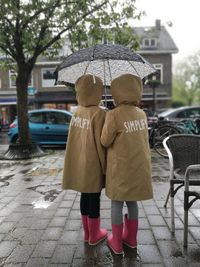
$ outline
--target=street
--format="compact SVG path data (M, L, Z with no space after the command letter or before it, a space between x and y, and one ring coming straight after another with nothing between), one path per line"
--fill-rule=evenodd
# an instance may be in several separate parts
M175 199L175 207L176 231L174 237L170 232L170 202L167 209L163 207L169 187L168 168L168 159L163 159L152 151L152 160L153 168L152 173L154 192L154 200L139 202L139 227L137 256L134 251L125 249L125 257L113 256L106 245L106 241L95 247L91 247L83 243L83 232L80 219L79 204L80 194L71 190L61 191L61 182L64 154L64 149L53 149L44 157L21 161L14 161L0 160L0 262L0 266L9 267L13 266L18 267L85 266L152 266L199 266L200 262L200 213L198 200L189 211L189 242L187 251L183 249L183 190L179 190L178 194ZM101 208L102 226L111 231L110 212L110 201L105 195L103 189L101 200ZM4 133L1 139L1 152L6 150L6 137Z

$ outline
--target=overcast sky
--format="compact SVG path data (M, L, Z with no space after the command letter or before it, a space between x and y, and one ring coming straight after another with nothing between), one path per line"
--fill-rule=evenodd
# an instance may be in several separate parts
M173 55L174 64L178 62L185 57L194 53L200 49L200 33L199 29L200 23L200 0L189 0L191 1L181 0L137 0L136 5L137 9L141 11L143 10L146 12L146 16L143 16L140 21L134 21L134 26L153 26L156 19L161 19L161 24L165 26L171 35L179 49L179 53ZM168 28L167 24L170 20L174 26Z

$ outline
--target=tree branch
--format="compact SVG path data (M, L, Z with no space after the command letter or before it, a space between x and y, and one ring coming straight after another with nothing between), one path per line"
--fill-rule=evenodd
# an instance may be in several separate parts
M85 18L94 12L98 10L109 2L109 0L105 0L101 5L96 6L91 10L83 15L72 24L67 27L60 32L44 46L38 51L37 56L41 54L42 53L53 44L60 39L62 34L66 32Z

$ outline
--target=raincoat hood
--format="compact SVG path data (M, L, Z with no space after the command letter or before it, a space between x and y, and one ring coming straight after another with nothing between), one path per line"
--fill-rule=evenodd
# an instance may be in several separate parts
M78 79L75 84L75 89L77 93L77 100L79 105L84 106L95 106L99 105L103 92L103 84L100 78L99 77L88 74L86 75L84 75L79 78Z
M116 105L123 104L135 104L139 102L141 98L142 94L143 87L142 84L142 80L138 77L131 74L124 74L114 79L111 84L111 93L116 104Z

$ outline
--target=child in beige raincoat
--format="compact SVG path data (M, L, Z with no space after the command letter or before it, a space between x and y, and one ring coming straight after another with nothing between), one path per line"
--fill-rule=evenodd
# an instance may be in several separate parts
M104 185L104 181L103 176L105 168L105 151L100 142L101 133L105 118L105 111L98 106L102 96L103 90L103 84L99 77L88 75L82 75L76 82L75 87L77 94L77 99L79 106L71 120L69 133L66 150L64 165L63 178L62 185L63 189L72 189L81 192L80 207L82 220L84 231L84 241L89 243L91 245L95 245L107 237L107 231L104 229L100 229L100 193Z
M142 92L142 80L136 76L129 74L125 74L113 80L111 84L111 93L116 104L116 108L106 114L106 118L101 137L101 141L104 146L108 148L106 178L106 195L112 200L111 205L112 233L108 238L108 244L115 254L123 254L122 242L133 248L137 247L138 213L137 201L149 199L153 198L151 178L151 162L149 145L148 140L148 127L145 113L137 106L141 98ZM124 222L122 212L124 201L128 209L128 215L125 215Z

